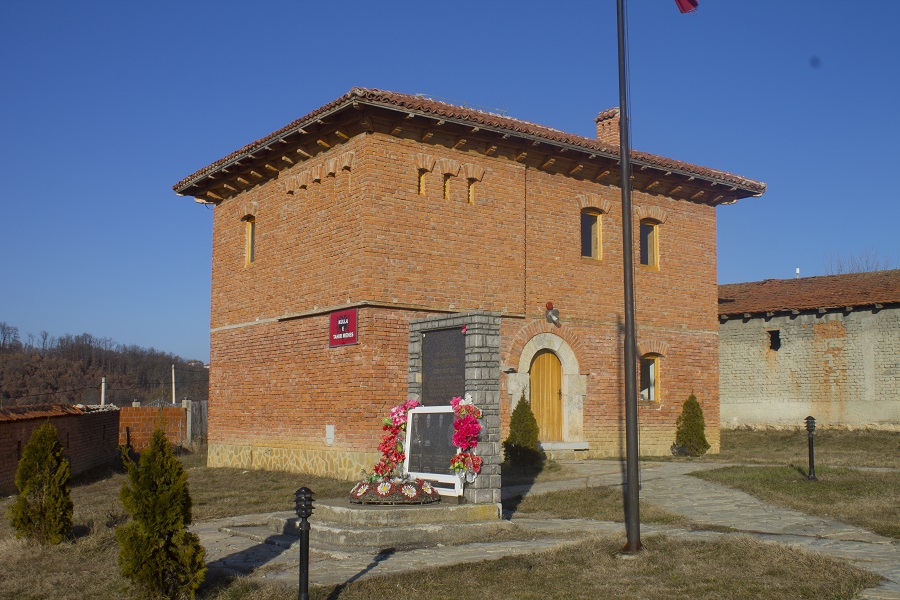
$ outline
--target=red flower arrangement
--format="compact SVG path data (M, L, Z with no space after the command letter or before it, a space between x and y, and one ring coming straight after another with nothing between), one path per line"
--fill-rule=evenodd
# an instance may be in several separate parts
M389 417L383 418L383 430L387 432L379 445L378 449L382 456L378 463L373 468L374 473L370 479L373 481L390 478L396 469L405 459L403 443L400 439L401 432L406 431L409 410L420 405L418 401L412 399L403 404L392 408Z
M457 474L468 473L473 481L475 475L480 472L483 460L474 453L482 427L479 420L482 416L482 411L475 406L470 394L466 394L464 398L452 398L451 403L455 416L452 442L460 451L451 459L450 466Z
M403 442L401 436L407 430L408 411L420 405L417 400L410 400L405 403L392 408L388 417L382 419L384 435L378 449L382 456L373 469L373 473L365 476L363 480L357 483L350 491L350 499L351 503L388 505L403 504L425 504L440 501L440 494L429 482L418 479L412 479L407 476L395 477L394 474L405 458Z

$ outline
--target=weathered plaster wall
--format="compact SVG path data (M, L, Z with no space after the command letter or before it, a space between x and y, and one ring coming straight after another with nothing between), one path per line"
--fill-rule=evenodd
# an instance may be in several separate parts
M721 419L723 428L749 426L800 427L806 416L813 415L821 426L867 427L900 430L900 308L884 308L879 310L803 314L769 318L733 319L720 324L719 331ZM769 331L779 331L781 346L777 351L771 348Z

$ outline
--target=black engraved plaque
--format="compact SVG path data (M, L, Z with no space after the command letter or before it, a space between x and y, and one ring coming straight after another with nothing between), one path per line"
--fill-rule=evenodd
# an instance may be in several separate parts
M422 405L427 406L437 406L448 405L453 397L462 397L465 392L465 335L460 328L427 331L424 335L422 349Z
M411 413L408 424L410 431L410 442L407 451L409 459L408 472L439 474L453 474L450 464L451 458L456 454L457 450L452 443L454 416L452 411L442 413Z

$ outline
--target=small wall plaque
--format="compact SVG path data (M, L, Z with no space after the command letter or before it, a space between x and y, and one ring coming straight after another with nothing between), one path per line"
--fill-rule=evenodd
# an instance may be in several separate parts
M358 309L355 308L332 312L330 316L329 341L330 347L334 347L359 343L358 342L357 323Z

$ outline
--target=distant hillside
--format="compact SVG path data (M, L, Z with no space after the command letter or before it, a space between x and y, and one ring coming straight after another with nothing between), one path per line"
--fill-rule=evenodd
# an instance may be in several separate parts
M188 399L205 402L208 392L208 371L201 361L185 360L178 356L158 350L120 344L106 338L97 338L88 333L53 337L44 331L36 338L29 333L24 343L20 338L18 329L0 321L0 405L4 406L48 403L99 404L101 378L106 375L108 404L129 405L134 400L145 402L157 399L171 401L172 365L175 364L177 400Z

